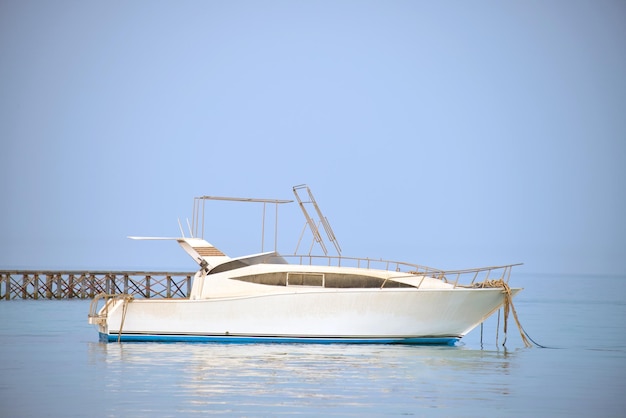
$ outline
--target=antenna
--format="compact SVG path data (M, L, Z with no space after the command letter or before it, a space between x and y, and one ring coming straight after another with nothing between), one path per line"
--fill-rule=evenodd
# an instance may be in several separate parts
M189 222L189 220L190 219L186 218L187 225L190 233L190 237L193 238L194 238L194 236L193 231Z

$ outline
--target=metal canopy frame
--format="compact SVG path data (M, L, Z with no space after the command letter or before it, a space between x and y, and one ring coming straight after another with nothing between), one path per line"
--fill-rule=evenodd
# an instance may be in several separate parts
M342 250L326 216L324 216L315 199L309 187L305 184L301 184L293 187L293 193L305 218L305 224L296 247L295 254L297 254L298 249L308 225L313 236L313 240L309 252L310 256L315 242L319 245L326 257L328 254L328 250L324 242L324 238L320 232L320 227L323 229L328 240L333 244L338 256L341 256ZM278 205L294 202L293 200L279 199L254 198L236 197L213 196L205 195L194 198L192 225L188 225L191 236L204 239L205 219L205 209L207 200L242 202L259 203L263 204L262 232L261 243L261 252L264 252L266 209L267 204L275 204L274 251L277 251L278 221ZM313 206L312 217L307 208L307 206ZM303 192L303 197L298 193Z
M261 252L264 252L265 232L266 207L268 203L275 205L275 219L274 242L274 251L277 251L278 221L278 205L283 204L290 203L294 200L254 198L229 197L219 196L210 196L206 195L193 198L194 199L192 225L189 230L194 237L199 237L204 239L205 215L205 204L207 200L227 201L242 202L263 203L262 233L261 242Z

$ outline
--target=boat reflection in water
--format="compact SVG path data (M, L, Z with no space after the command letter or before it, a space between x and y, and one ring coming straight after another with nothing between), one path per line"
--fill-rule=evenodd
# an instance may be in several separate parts
M136 343L110 344L92 343L89 349L98 367L106 367L106 393L102 395L115 400L115 393L133 393L133 405L141 405L144 414L152 409L162 414L186 412L236 412L243 415L286 414L300 414L304 411L379 414L408 414L420 408L438 409L442 411L461 410L471 401L472 411L481 410L484 403L485 412L496 403L498 408L506 407L506 396L511 392L512 378L517 352L477 350L446 346L281 344L234 344ZM117 409L128 413L128 406L111 402L107 407L112 414Z

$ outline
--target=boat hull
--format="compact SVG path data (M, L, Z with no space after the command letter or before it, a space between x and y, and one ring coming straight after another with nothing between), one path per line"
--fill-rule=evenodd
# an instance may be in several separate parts
M273 344L278 343L303 344L397 344L420 345L454 345L461 337L442 337L436 338L432 337L408 338L355 338L351 337L339 338L301 337L270 337L250 336L246 337L240 336L198 335L182 334L178 335L166 334L135 334L123 333L121 337L117 334L108 334L100 333L100 341L107 342L177 342L200 343L229 343L238 344L261 343Z
M244 297L199 300L179 299L154 299L125 302L120 300L109 306L105 321L99 324L100 340L105 341L167 341L252 343L261 342L276 343L433 344L453 344L482 322L504 303L504 294L501 288L475 289L456 288L431 290L407 289L376 289L317 291ZM514 294L521 289L513 289Z

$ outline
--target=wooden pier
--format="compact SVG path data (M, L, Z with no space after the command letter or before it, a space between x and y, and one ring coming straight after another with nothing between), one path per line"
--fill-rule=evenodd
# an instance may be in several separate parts
M0 300L25 299L90 299L101 293L120 293L130 294L137 298L171 298L175 297L186 298L190 293L192 279L195 273L185 272L102 271L56 271L34 270L0 270Z

